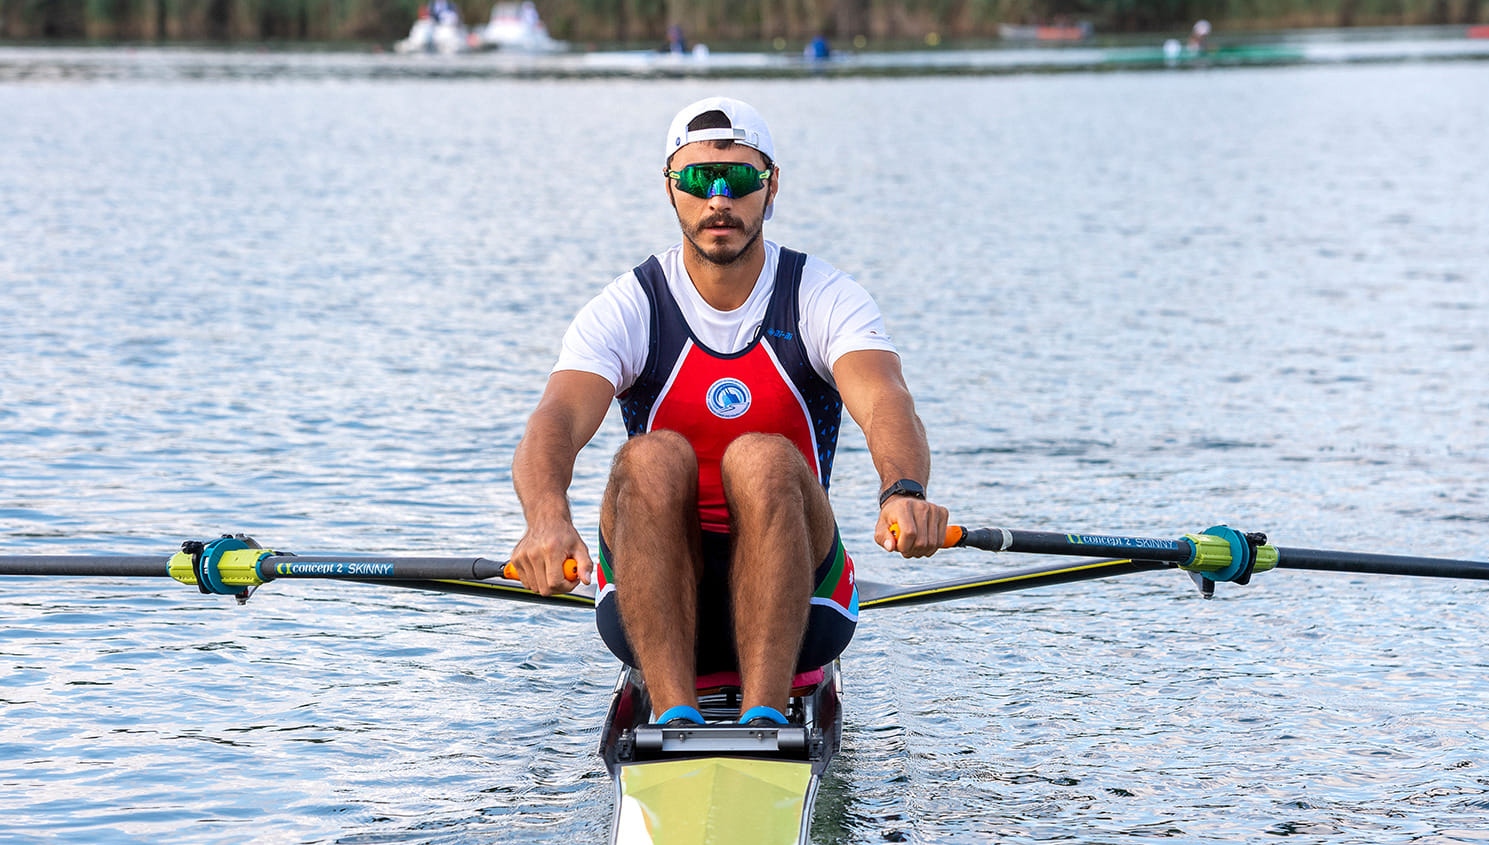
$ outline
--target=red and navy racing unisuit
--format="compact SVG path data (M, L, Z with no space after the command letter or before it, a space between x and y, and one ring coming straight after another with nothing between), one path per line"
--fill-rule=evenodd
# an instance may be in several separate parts
M675 430L691 443L699 462L699 515L703 530L728 533L729 521L719 467L726 447L742 433L780 433L796 446L827 489L841 420L842 402L838 391L812 368L799 332L799 287L806 255L782 247L770 303L754 341L734 354L723 354L705 347L694 335L668 288L661 266L654 256L633 271L650 301L652 322L646 366L633 385L618 397L628 434L634 436L654 430Z

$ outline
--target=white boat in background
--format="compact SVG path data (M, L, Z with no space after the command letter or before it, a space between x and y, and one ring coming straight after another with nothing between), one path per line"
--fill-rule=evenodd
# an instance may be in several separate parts
M568 49L568 43L551 38L532 1L528 0L521 3L504 2L494 5L488 24L473 33L472 41L475 46L483 48L535 53L561 52Z
M421 6L418 17L412 26L408 37L394 44L395 51L401 53L428 53L451 54L464 52L470 48L471 35L460 19L457 11L449 0L434 0L430 4Z

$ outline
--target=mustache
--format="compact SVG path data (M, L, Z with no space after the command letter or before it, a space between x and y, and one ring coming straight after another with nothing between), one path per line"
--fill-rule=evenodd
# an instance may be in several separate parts
M726 212L720 212L705 219L698 224L697 229L699 231L710 228L724 227L735 228L743 228L743 221Z

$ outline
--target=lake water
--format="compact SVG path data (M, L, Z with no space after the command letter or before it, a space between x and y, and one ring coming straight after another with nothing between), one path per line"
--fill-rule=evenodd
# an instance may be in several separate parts
M1489 63L896 79L675 81L356 78L291 71L266 77L9 81L0 97L0 553L170 554L181 540L242 531L279 550L506 555L522 528L507 466L569 316L606 281L677 238L657 175L666 121L689 100L721 91L752 100L773 122L783 191L768 234L853 272L883 306L934 446L932 494L966 524L1172 537L1224 521L1289 546L1489 559L1489 167ZM845 747L818 800L817 842L980 843L1489 843L1489 692L1484 583L1277 571L1203 602L1183 575L1154 573L927 607L867 612L843 661L847 695ZM0 581L0 842L431 843L605 841L612 796L594 747L616 668L585 613L350 584L269 584L244 607L170 582L16 578ZM957 550L911 566L872 548L876 477L851 426L835 474L834 504L864 579L908 583L1023 566L1029 560ZM624 435L613 417L581 460L572 494L581 528L591 532L608 457Z

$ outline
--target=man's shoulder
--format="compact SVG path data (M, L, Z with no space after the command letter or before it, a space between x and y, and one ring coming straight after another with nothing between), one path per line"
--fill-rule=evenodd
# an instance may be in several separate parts
M804 250L795 249L767 240L767 267L777 267L783 250L804 255L802 274L802 284L805 289L844 283L855 284L851 276L819 256Z
M853 283L852 277L829 262L815 255L807 254L803 270L803 279L810 278L827 283Z
M800 288L800 294L803 300L822 300L826 303L858 300L862 298L872 298L865 288L850 274L821 258L808 254L803 267Z
M640 292L641 287L639 271L654 258L658 259L664 269L664 274L667 264L660 253L649 258L641 263L618 274L603 288L602 295L611 295L628 291Z
M649 309L648 297L634 270L628 270L614 278L590 298L574 317L577 322L597 320L607 322L622 318L625 324L633 321L636 315Z

